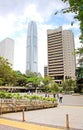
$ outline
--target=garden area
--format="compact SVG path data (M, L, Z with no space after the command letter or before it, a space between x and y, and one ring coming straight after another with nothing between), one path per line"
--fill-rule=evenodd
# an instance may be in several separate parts
M14 71L11 66L8 62L7 60L2 57L0 57L0 113L10 112L17 111L28 110L41 109L53 107L57 107L58 103L56 98L52 96L52 97L37 95L37 93L45 93L43 94L47 93L51 95L55 95L60 92L68 94L72 92L74 93L76 91L77 93L79 89L82 93L83 91L83 87L81 87L81 89L76 88L78 87L76 80L71 79L70 77L66 79L60 84L56 83L52 78L53 77L45 76L47 77L42 77L40 73L34 73L27 71L26 70L26 74L23 74L19 71ZM30 94L28 93L30 90Z
M16 93L12 93L4 91L1 91L0 94L0 114L10 112L14 112L23 111L23 109L26 111L30 110L43 109L55 107L57 107L58 103L57 104L57 99L52 97L46 97L34 94L29 95L27 94Z

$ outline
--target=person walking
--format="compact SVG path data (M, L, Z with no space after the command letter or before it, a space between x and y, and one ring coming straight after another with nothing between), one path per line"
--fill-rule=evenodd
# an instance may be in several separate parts
M63 96L62 93L59 93L59 102L62 103Z
M53 94L53 98L56 98L56 94L54 92Z

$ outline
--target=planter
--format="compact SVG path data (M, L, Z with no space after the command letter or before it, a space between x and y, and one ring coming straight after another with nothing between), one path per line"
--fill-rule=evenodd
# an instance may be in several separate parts
M57 107L58 104L57 101L53 102L51 101L47 101L33 100L32 101L28 100L14 100L16 99L12 100L14 99L11 100L7 99L9 100L5 99L7 100L3 99L2 98L2 102L0 104L0 114L5 113L14 112L23 111L23 109L26 111L31 110L44 109L48 108Z

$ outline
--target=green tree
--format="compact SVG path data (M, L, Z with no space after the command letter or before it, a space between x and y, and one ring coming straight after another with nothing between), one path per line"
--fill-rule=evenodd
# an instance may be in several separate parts
M16 77L16 86L26 86L27 82L27 77L24 73L23 75L20 71L15 71Z
M47 85L51 83L52 80L51 77L47 76L43 78L42 81L43 85Z
M83 67L79 67L76 69L76 73L77 79L79 79L83 78Z
M40 86L42 78L42 77L39 73L35 73L27 71L28 72L27 75L27 87L29 87L35 89Z
M51 84L51 91L52 93L56 93L59 92L60 88L60 87L57 83L53 82Z
M83 43L83 0L61 0L65 3L69 3L69 7L62 9L61 12L66 13L71 13L69 12L76 14L74 16L74 20L73 18L74 21L71 21L71 25L73 25L74 24L75 20L79 21L80 25L80 28L81 34L79 38L81 43ZM83 53L83 47L79 48L76 50L76 53ZM55 15L59 12L58 10L56 13L55 11Z
M2 84L6 85L4 84L12 84L12 81L14 84L15 80L15 74L11 67L11 66L8 61L8 60L2 57L0 57L0 78L4 80L1 81L5 82Z
M83 92L83 67L78 67L76 70L76 85L75 92L80 92L78 93Z
M2 78L0 78L0 85L3 85L4 83L4 79Z
M67 92L74 91L74 90L76 86L76 81L71 79L66 79L66 80L62 82L63 91Z
M42 79L40 89L45 92L47 92L51 91L49 86L50 86L52 80L51 77L47 76L43 78Z

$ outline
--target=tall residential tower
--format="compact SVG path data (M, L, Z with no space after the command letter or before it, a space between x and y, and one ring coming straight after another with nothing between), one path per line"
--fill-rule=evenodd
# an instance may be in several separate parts
M74 47L74 38L73 34L71 30L62 30L62 27L59 28L54 30L47 30L47 38L48 42L47 40L48 48L48 75L52 77L55 81L60 83L67 78L70 77L73 79L75 79L75 55L73 55Z
M35 22L33 21L31 21L28 26L27 39L26 55L26 71L29 70L31 72L36 72L37 74L38 70L38 60L37 62L38 57L38 53L37 40L37 26Z

